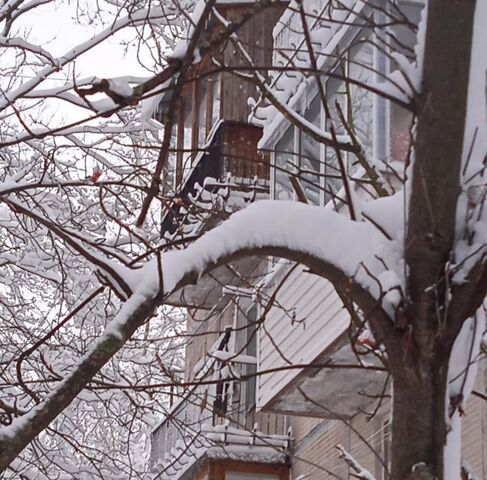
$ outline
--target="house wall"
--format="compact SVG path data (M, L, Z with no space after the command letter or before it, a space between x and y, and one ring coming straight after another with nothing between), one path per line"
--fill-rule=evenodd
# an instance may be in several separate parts
M272 64L273 41L272 32L274 26L284 10L285 4L266 9L244 25L238 32L238 38L254 62L255 66L268 67ZM232 73L224 72L223 77L222 114L224 119L243 122L248 122L249 109L247 101L248 97L256 97L257 89L254 83L246 81ZM223 53L224 64L234 68L250 66L232 42L228 40ZM237 18L249 7L235 6L225 8L225 15L227 19ZM266 75L266 71L262 70L262 74Z
M276 298L277 307L273 307L267 315L259 349L259 370L286 365L288 361L305 363L311 361L328 342L332 342L337 332L331 328L341 324L342 332L349 322L343 312L340 300L329 284L297 267L284 282ZM340 457L335 445L341 445L348 450L361 465L372 473L379 480L383 480L383 467L379 458L387 457L389 405L387 400L373 419L368 420L365 415L358 415L350 421L349 427L342 422L295 416L288 416L287 421L293 432L294 446L292 457L292 480L307 474L306 480L333 478L333 474L345 479L351 478L345 463ZM487 401L471 395L466 405L462 431L462 450L463 460L480 479L487 479ZM258 402L265 402L296 375L297 371L289 370L258 378ZM481 393L487 393L487 361L483 361L480 366L475 389ZM283 280L282 276L274 279L273 288L277 288ZM375 405L371 405L367 411L372 412Z
M387 456L388 433L386 423L389 417L389 403L386 401L373 418L369 419L365 414L358 415L346 423L339 421L318 419L309 417L289 416L260 412L252 412L245 427L251 430L256 422L260 426L257 428L265 434L286 433L290 426L294 440L290 459L291 465L291 480L305 475L306 480L319 480L334 478L350 479L348 467L340 457L336 446L341 445L365 468L371 472L377 480L383 480L383 468L379 459ZM467 402L463 418L462 441L463 461L479 479L487 479L487 402L477 396L472 395ZM188 332L195 333L195 337L188 342L186 379L190 379L195 364L215 341L224 327L233 324L235 312L234 303L230 302L221 314L209 318L206 311L193 312L188 318ZM474 389L481 394L487 394L487 360L482 360ZM375 411L372 403L367 410Z
M267 314L264 325L260 332L258 357L260 370L266 370L278 367L287 367L294 364L309 364L345 331L349 323L349 317L331 283L308 272L301 266L292 266L291 270L283 268L281 274L275 278L267 293L269 297L277 290L276 301ZM291 368L258 377L257 400L258 407L263 407L284 387L294 379L300 370L296 368Z
M281 285L286 268L274 279L273 288L279 288L275 306L268 312L259 348L259 369L264 370L287 366L292 363L305 364L312 362L321 352L346 330L349 320L331 284L307 272L301 267L296 267ZM303 417L289 417L255 411L246 423L247 428L252 428L255 421L263 433L283 433L289 424L292 428L295 441L292 459L292 478L296 479L302 475L308 480L330 478L334 475L344 478L351 478L347 466L338 457L337 445L341 445L351 453L358 462L381 480L383 468L376 455L383 457L387 450L387 429L388 407L385 405L375 417L368 420L365 415L357 416L348 423ZM464 460L479 478L487 479L487 402L472 396L467 403L462 435ZM230 306L220 315L208 317L208 310L192 311L188 317L188 331L196 335L188 341L186 356L186 379L192 379L195 363L204 357L225 326L233 324L235 310ZM258 65L271 65L270 55L272 44L272 27L282 11L279 7L259 15L239 31L239 37ZM222 117L227 120L246 122L248 114L247 98L255 94L255 86L229 73L224 73L222 83ZM286 369L269 375L258 377L257 404L264 405L297 375L298 369ZM230 66L247 65L229 41L223 52L224 63ZM242 155L242 149L234 146L232 139L225 139L229 157ZM486 392L485 367L479 374L476 388L482 393ZM234 18L242 12L241 7L227 7L224 12L227 18ZM239 177L238 165L229 169ZM254 153L245 153L250 157Z
M175 137L174 146L178 151L168 163L165 176L170 179L165 188L171 193L172 184L178 192L198 154L214 129L219 119L229 122L240 122L248 125L248 98L258 96L256 84L228 71L220 72L214 60L222 64L224 70L228 67L235 70L249 67L249 63L234 44L232 38L219 43L198 62L185 71L185 82L176 106L174 130ZM267 8L248 19L236 32L240 43L250 55L256 65L268 68L272 63L273 40L272 33L273 27L283 12L286 4L284 2ZM259 167L269 161L266 157L258 154L255 147L256 141L255 134L244 132L244 143L252 143L252 149L239 150L258 165L256 174L266 179L269 177L268 166ZM227 22L237 21L252 7L252 3L230 4L223 2L214 6ZM225 28L216 15L211 15L201 40L211 42L216 40ZM164 119L164 107L160 112L160 120ZM262 74L267 75L265 69ZM167 98L165 104L167 109Z
M295 479L304 476L308 480L314 479L333 478L328 476L330 472L343 478L347 478L348 467L338 460L336 447L337 443L348 447L348 440L349 436L346 427L337 423L332 421L312 420L302 417L294 417L289 421L293 427L293 431L295 442L292 459L291 478ZM301 438L301 434L307 431Z
M487 479L487 401L471 394L467 402L463 419L462 434L462 447L464 463L476 474L478 479ZM482 394L487 394L487 362L483 361L479 370L476 383L474 390Z
M289 417L289 423L293 430L294 444L291 478L295 479L302 475L308 475L305 480L319 480L333 478L332 473L343 479L350 479L348 468L340 457L335 445L341 445L350 452L355 459L375 476L376 480L383 480L383 468L377 456L387 457L387 443L389 436L386 424L389 417L389 402L386 402L372 419L368 420L365 415L358 416L349 422L350 428L344 423L339 421L314 419L303 417ZM463 462L478 479L487 479L487 401L472 394L467 402L462 425L462 454ZM487 361L483 360L479 370L475 390L484 395L487 391Z

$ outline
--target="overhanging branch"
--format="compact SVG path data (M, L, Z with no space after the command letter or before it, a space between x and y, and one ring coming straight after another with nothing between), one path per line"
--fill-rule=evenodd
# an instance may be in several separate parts
M38 405L0 432L0 471L4 470L23 449L58 416L85 387L102 368L146 321L171 293L197 281L200 277L221 265L242 257L258 255L271 255L302 263L315 273L329 280L335 287L348 295L369 315L375 319L371 323L379 338L387 336L391 343L395 337L392 323L378 301L343 268L331 260L306 250L305 244L294 244L288 236L286 245L286 228L289 237L297 226L300 237L299 225L293 225L293 211L297 218L303 215L303 209L313 209L317 216L324 215L323 220L329 219L330 229L345 222L346 227L362 235L370 229L371 235L378 235L370 226L360 222L352 222L333 212L289 202L287 221L275 227L276 234L274 238L259 237L256 232L247 228L249 221L253 221L254 227L258 229L260 208L258 203L239 213L182 251L167 252L161 256L161 261L147 266L142 273L144 277L152 272L153 277L149 283L141 286L125 303L117 316L108 326L105 332L89 351L76 365L73 369ZM167 289L163 292L158 272L162 268ZM239 239L232 245L226 245L229 232ZM313 214L306 220L314 225L317 220ZM284 202L272 202L278 211ZM257 202L264 205L264 209L269 207L269 202ZM220 250L215 250L215 245L220 245ZM333 240L332 234L327 237Z

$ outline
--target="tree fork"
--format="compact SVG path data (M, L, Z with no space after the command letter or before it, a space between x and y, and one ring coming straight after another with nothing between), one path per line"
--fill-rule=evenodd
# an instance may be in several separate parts
M447 432L446 414L448 362L453 342L465 317L446 322L448 295L447 267L454 247L457 203L460 192L460 177L467 106L472 40L476 0L429 0L425 40L422 90L415 100L417 108L417 132L405 249L405 259L408 266L406 320L413 344L412 351L403 353L389 352L394 384L392 434L392 479L397 480L444 479L443 454Z
M407 282L409 299L408 317L419 327L437 328L436 307L444 302L447 287L444 281L445 267L450 257L454 240L457 202L460 191L460 174L467 103L473 28L476 0L429 0L428 5L427 25L424 52L424 64L422 92L416 100L418 123L409 210L405 257L409 269ZM422 332L415 328L417 338Z

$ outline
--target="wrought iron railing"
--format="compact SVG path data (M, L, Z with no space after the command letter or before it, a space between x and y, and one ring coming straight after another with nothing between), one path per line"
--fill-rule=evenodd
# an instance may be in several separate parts
M194 157L190 171L184 178L183 182L177 189L175 199L167 209L163 216L161 224L161 230L163 234L167 233L172 234L185 223L189 221L188 209L191 205L200 204L206 204L204 208L209 209L207 203L212 201L215 197L208 197L208 193L222 197L229 196L234 190L247 193L245 201L251 202L257 193L268 193L269 165L266 157L259 154L257 150L257 143L261 135L260 128L242 123L225 121L220 123L205 147L200 150Z

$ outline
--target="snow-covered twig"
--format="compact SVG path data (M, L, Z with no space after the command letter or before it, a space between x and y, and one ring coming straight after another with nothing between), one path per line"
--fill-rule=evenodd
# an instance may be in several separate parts
M367 470L361 466L349 452L341 445L336 446L340 453L340 458L342 458L353 471L351 473L352 477L356 478L360 480L376 480L374 476Z

